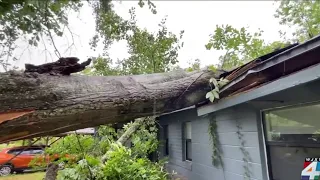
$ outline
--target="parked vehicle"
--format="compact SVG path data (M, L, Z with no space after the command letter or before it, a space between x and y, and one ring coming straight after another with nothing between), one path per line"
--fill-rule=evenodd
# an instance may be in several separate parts
M0 151L0 176L6 176L14 172L18 173L23 172L23 171L32 169L31 165L30 167L30 162L36 158L37 156L37 163L41 163L45 162L47 163L55 161L59 159L59 155L50 156L46 155L44 155L45 147L46 146L20 146L18 147L6 148Z

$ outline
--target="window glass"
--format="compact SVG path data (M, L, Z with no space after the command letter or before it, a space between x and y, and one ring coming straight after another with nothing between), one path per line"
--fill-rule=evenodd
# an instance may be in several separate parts
M169 138L168 125L164 125L166 126L163 126L164 137L165 143L165 155L169 155Z
M186 143L186 160L187 160L191 161L192 159L192 145L191 140L187 140Z
M285 109L270 111L265 114L265 122L267 134L267 140L270 141L280 142L282 141L286 142L301 143L320 143L320 115L319 117L320 109L320 105L310 105L308 106Z
M33 149L32 152L32 154L43 154L44 152L44 150L40 149Z
M13 154L14 155L20 152L22 149L11 149L13 150L9 150L8 153L9 154Z
M264 125L269 168L270 179L281 180L300 180L304 161L306 157L320 157L320 105L314 103L313 105L299 106L282 109L278 109L265 112L264 117Z
M32 149L26 149L25 151L24 149L20 155L31 155L32 153Z
M184 138L185 154L185 159L191 161L192 159L192 131L191 122L186 122L184 125Z
M184 134L185 132L185 138L187 139L191 139L191 122L186 122L185 125L185 129Z

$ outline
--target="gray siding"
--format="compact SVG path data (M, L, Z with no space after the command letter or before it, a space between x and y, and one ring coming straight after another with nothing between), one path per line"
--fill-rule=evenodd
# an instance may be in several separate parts
M169 162L167 166L169 170L170 171L174 171L178 173L181 177L179 178L186 178L191 176L191 162L187 161L184 160L184 151L182 137L183 130L182 132L183 123L188 121L192 121L196 119L197 118L197 114L195 109L190 109L192 110L187 110L182 112L178 112L173 114L162 116L160 118L160 140L162 139L163 135L161 129L161 125L168 125L169 143ZM164 147L160 146L161 150L160 151L160 157L163 157ZM193 134L193 129L192 132Z
M263 176L261 162L261 155L259 149L258 126L257 115L256 111L244 106L239 107L229 108L225 110L214 113L218 128L217 129L223 154L224 169L213 167L211 160L212 150L209 138L208 131L209 121L208 117L197 117L195 110L189 110L164 116L160 118L160 124L169 124L169 130L170 168L175 171L191 180L243 180L245 175L244 167L243 154L240 149L240 141L237 135L237 130L236 119L242 127L241 131L244 136L245 143L244 147L248 152L251 158L249 167L251 170L251 180L262 180ZM183 161L182 134L182 122L192 120L192 163L190 163Z

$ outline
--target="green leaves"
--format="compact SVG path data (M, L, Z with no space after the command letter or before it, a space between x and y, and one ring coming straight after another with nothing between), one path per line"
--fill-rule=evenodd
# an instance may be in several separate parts
M200 70L200 59L196 59L193 61L189 61L188 64L189 62L189 67L185 70L188 72L199 70Z
M2 0L0 3L0 47L1 51L0 58L3 59L10 59L13 55L12 53L16 48L15 44L18 39L23 36L27 38L29 45L37 47L40 41L40 37L48 37L52 34L55 35L62 36L63 32L64 26L68 25L67 17L70 10L79 11L79 9L82 5L82 1L78 0L66 0L60 1L46 0L42 1L20 0L10 1L12 0ZM8 62L4 63L0 62L6 71Z
M313 1L309 0L299 1L293 1L285 0L280 2L280 4L274 16L279 19L281 25L285 25L290 28L294 28L295 30L293 34L294 37L301 42L305 41L319 34L320 32L320 1Z
M212 116L209 122L208 131L211 143L212 149L212 163L215 167L219 167L219 166L223 167L223 162L221 156L222 158L222 151L220 150L220 146L219 137L217 131L217 124L214 118Z
M98 35L94 36L91 42L91 47L96 48L98 42L102 37L105 48L104 58L98 58L92 68L91 74L108 75L121 75L142 74L146 74L169 71L172 67L178 63L178 51L184 44L180 42L183 37L184 31L181 31L178 36L167 30L165 17L159 24L159 30L156 32L150 32L137 26L136 21L135 9L133 8L129 11L131 18L128 20L124 20L112 10L105 12L100 12L97 23L97 29ZM119 41L120 40L125 40L128 44L129 52L130 56L127 58L116 61L118 62L113 62L108 56L108 50L111 44L115 41ZM147 2L150 9L155 8L155 5L149 0ZM140 0L139 5L144 7L145 1Z
M214 102L215 99L219 99L220 98L219 94L220 92L220 88L227 84L228 82L228 80L226 79L220 78L222 79L217 80L214 78L210 78L209 83L210 86L214 85L214 89L213 89L206 94L206 99L208 99L212 102Z
M101 177L96 179L106 179L115 180L119 179L126 180L144 180L142 179L149 180L166 180L167 173L164 171L163 166L165 164L159 163L154 163L146 158L133 155L130 149L120 145L120 146L110 153L108 160L102 170L103 173Z
M242 65L258 57L269 53L273 51L277 48L283 47L286 43L276 42L270 44L266 44L263 39L261 39L262 34L263 30L259 30L254 33L249 33L247 29L243 27L239 29L237 29L229 25L220 25L222 26L217 25L214 34L210 35L209 42L205 46L207 50L212 50L210 49L226 51L224 55L219 57L220 63L220 68L227 70L230 70L234 68Z
M219 95L216 89L214 89L212 90L206 94L206 98L210 100L212 103L215 99L219 99Z
M138 4L141 8L144 7L145 3L144 1L146 1L148 5L149 8L153 14L156 14L157 13L155 4L150 1L152 0L139 0L139 3Z
M159 141L158 143L157 135L158 129L154 118L149 118L144 121L142 126L132 135L130 140L132 144L127 147L116 142L118 138L122 135L122 131L117 131L112 127L107 125L99 127L98 133L99 137L79 135L68 135L63 140L59 140L50 147L46 149L46 154L59 154L63 156L67 154L74 155L79 154L78 158L76 162L69 162L67 167L59 172L58 179L63 180L85 180L90 179L103 180L105 179L116 180L120 179L125 180L139 180L143 179L148 180L166 180L168 175L164 168L166 161L152 162L148 159L148 155L158 149ZM103 165L101 162L101 156L105 154L107 152L108 160ZM127 130L134 123L127 123L122 130Z

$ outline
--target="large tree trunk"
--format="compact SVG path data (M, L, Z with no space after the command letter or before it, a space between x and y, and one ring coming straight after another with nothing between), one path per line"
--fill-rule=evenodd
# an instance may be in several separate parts
M0 143L15 140L47 135L51 135L87 127L92 127L104 124L126 121L141 117L164 113L190 106L205 100L205 95L209 88L208 83L209 78L214 76L213 72L206 70L202 70L197 72L193 72L173 71L175 72L130 76L109 76L105 77L99 76L70 75L56 75L40 74L32 72L26 73L16 72L0 73ZM216 73L216 77L220 73Z

